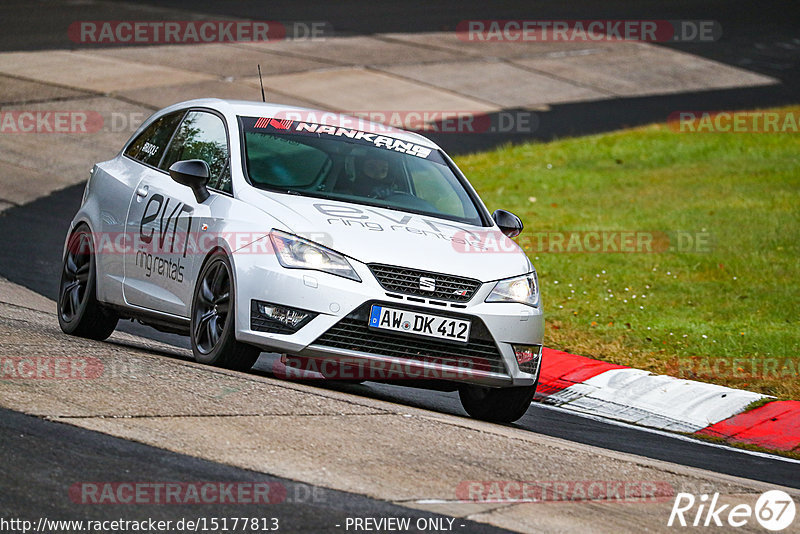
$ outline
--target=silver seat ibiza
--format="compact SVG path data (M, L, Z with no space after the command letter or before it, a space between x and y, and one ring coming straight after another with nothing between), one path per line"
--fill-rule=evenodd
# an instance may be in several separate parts
M65 244L57 315L65 333L96 339L107 339L121 319L134 319L158 329L188 335L197 362L248 371L263 351L280 353L283 372L289 377L315 371L331 379L390 381L416 386L458 390L464 408L472 417L499 422L515 421L525 413L535 392L541 360L543 318L535 268L512 239L523 229L518 217L502 209L490 214L466 178L442 149L421 135L334 113L260 103L206 99L179 103L157 112L142 125L114 159L94 165L80 207L71 224Z

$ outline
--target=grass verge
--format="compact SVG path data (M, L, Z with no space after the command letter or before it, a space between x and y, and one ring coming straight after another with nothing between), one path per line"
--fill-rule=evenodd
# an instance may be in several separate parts
M800 289L800 134L676 133L663 124L586 137L503 147L493 151L460 157L457 162L491 209L503 207L520 215L527 228L518 239L538 270L546 319L546 344L550 347L665 374L752 390L786 399L800 399ZM625 244L621 232L626 232L630 253L611 250ZM800 106L781 110L800 113Z

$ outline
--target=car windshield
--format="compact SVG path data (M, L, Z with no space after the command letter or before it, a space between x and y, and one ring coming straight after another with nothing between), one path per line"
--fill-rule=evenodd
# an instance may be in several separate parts
M385 135L344 128L270 118L240 117L244 140L246 173L252 185L262 189L369 205L433 216L482 226L479 210L463 185L437 150Z

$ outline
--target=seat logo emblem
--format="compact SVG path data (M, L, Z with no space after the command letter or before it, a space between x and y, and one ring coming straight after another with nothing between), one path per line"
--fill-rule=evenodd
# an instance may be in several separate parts
M436 282L434 278L426 277L419 277L419 286L420 290L432 292L436 290Z

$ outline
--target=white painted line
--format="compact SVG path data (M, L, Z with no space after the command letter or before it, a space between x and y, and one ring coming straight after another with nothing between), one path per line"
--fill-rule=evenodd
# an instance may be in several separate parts
M573 385L549 395L541 401L545 403L560 406L568 403L597 391L597 387L585 385L584 383L577 383Z

